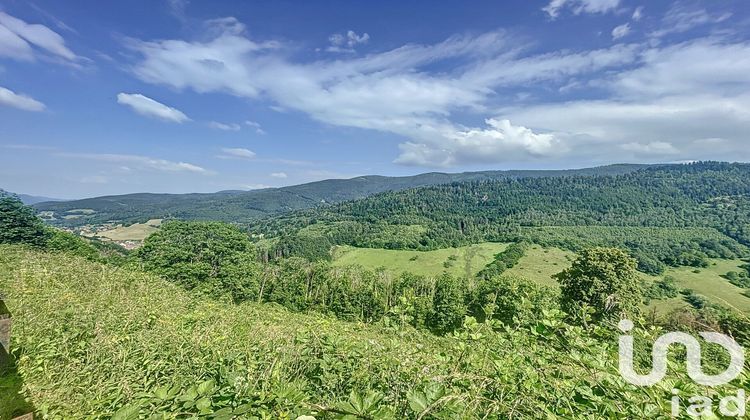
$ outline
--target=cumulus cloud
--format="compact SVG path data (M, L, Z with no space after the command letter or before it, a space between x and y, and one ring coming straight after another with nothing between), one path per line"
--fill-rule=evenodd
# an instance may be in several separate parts
M625 23L614 28L611 33L613 40L616 40L625 36L629 34L630 32L630 27L629 23Z
M222 154L218 157L225 158L248 159L253 159L256 155L256 153L248 149L244 148L221 148Z
M271 173L270 176L276 178L284 179L288 177L286 173L284 172L273 172L275 173Z
M604 13L609 12L617 8L621 0L551 0L549 4L542 9L544 11L553 19L559 16L561 10L568 7L576 15L583 13Z
M46 107L43 103L25 95L16 93L4 87L0 87L0 105L3 105L12 107L27 111L43 111Z
M22 20L0 11L0 56L8 57L19 60L30 61L34 59L39 52L71 62L76 61L78 57L66 46L63 37L46 26L39 24L30 24Z
M508 119L486 119L486 128L468 128L457 130L449 125L443 130L431 130L424 132L420 141L410 141L399 146L402 152L395 162L408 165L449 167L460 164L491 163L525 160L529 158L549 156L560 152L563 148L552 133L535 133L527 127L513 125Z
M365 44L369 41L370 37L368 33L364 33L360 35L349 29L345 35L338 33L330 35L329 38L330 45L326 50L330 52L355 52L355 47L360 44Z
M220 130L225 131L238 131L242 128L239 124L233 123L227 124L214 121L210 121L212 122L209 122L209 127Z
M184 113L176 109L163 104L141 94L118 93L117 98L117 102L121 104L129 107L138 114L159 119L170 122L182 123L190 120Z

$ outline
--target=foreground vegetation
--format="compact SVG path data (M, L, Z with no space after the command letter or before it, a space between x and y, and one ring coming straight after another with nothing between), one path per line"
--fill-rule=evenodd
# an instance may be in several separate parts
M441 337L417 331L397 321L375 325L342 322L314 314L294 314L273 305L250 303L236 305L195 296L152 275L114 267L63 254L48 254L12 246L0 246L0 284L15 319L13 350L23 382L23 392L41 414L56 417L111 417L122 419L159 414L168 417L202 415L224 418L249 416L295 418L300 415L313 415L317 418L401 418L564 417L597 418L666 416L673 386L688 394L697 391L677 374L655 388L637 388L623 382L616 369L616 341L607 329L574 327L563 321L558 311L546 311L520 325L466 321L457 333ZM749 385L744 375L736 385ZM702 390L712 396L721 390Z

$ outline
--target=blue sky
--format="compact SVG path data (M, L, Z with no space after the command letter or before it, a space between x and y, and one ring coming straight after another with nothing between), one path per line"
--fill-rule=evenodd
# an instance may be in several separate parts
M330 2L154 0L115 2L80 0L74 2L0 0L0 188L16 192L67 198L134 192L194 192L257 188L368 174L405 175L431 171L581 167L620 162L673 162L702 159L741 161L750 160L750 5L745 1L633 1L625 0Z

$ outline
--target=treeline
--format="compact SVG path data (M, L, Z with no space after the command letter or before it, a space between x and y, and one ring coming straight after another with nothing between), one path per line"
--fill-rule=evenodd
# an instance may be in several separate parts
M326 255L319 251L330 244L380 248L429 250L487 241L551 240L543 236L549 231L535 229L568 227L556 233L555 245L571 249L595 246L617 246L631 251L638 258L640 269L653 274L661 273L667 265L703 265L708 257L731 258L747 255L750 240L750 165L709 162L691 164L658 166L616 176L583 176L486 180L435 186L383 193L364 199L278 217L249 226L252 233L278 239L274 246L285 255L305 255L325 259ZM589 234L581 227L608 227L607 235ZM648 228L657 236L651 240L631 228ZM707 239L694 227L714 229ZM584 231L585 241L577 237Z
M446 274L433 278L406 273L397 276L386 270L368 270L359 266L333 267L326 261L310 261L297 257L284 258L266 263L259 261L258 252L245 233L236 227L219 222L169 222L146 240L143 247L133 253L133 263L196 292L237 303L247 301L278 304L295 312L314 311L332 315L343 320L408 325L442 335L457 330L467 316L483 322L489 319L501 321L508 326L534 325L544 311L561 307L573 317L600 319L622 316L638 316L640 305L651 299L667 299L681 294L695 309L673 313L666 321L698 330L708 325L750 340L750 322L742 315L707 302L705 298L689 290L679 290L672 279L666 278L651 284L644 283L636 271L636 260L617 248L582 249L572 267L556 276L561 284L561 294L521 278L505 275L504 271L514 266L523 255L528 245L524 243L512 244L473 278L459 278ZM576 311L582 305L593 310Z
M148 238L133 255L133 261L144 269L154 272L187 288L219 298L226 297L237 303L245 301L276 303L294 311L319 311L350 321L377 322L385 318L442 334L452 331L459 326L467 315L484 320L486 304L497 299L505 301L495 316L509 322L516 318L525 319L545 308L549 308L554 295L533 283L517 278L498 278L487 271L471 283L447 274L434 278L405 273L397 277L385 270L371 271L358 266L334 267L323 261L313 262L297 257L284 258L270 264L257 261L257 250L244 232L237 228L220 222L169 222ZM509 256L523 253L522 246L511 246L506 252L498 255L498 261L515 258ZM523 309L510 304L515 301L528 303Z
M643 272L654 275L662 274L667 266L677 267L682 266L705 267L709 264L707 258L718 258L733 259L747 255L747 248L743 245L712 228L678 228L611 226L557 226L545 227L522 228L510 239L519 240L524 239L545 246L555 246L576 252L594 246L620 247L628 250L638 260L638 269Z

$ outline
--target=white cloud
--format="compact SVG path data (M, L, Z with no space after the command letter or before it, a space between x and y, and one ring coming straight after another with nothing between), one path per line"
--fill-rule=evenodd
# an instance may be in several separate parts
M643 16L643 12L644 8L643 6L638 6L634 11L631 18L632 18L633 21L640 21L640 20Z
M179 21L184 22L187 20L186 12L186 8L187 8L189 4L189 0L167 0L166 2L169 9L171 15L178 19Z
M44 104L26 95L16 93L4 87L0 87L0 105L5 105L27 111L42 111L46 108Z
M168 85L179 89L190 88L199 92L224 92L239 96L255 98L262 94L284 108L303 112L317 120L329 124L390 132L408 138L401 149L413 149L413 144L433 146L427 137L438 134L439 141L453 142L468 128L450 121L451 113L458 110L481 110L495 90L526 85L532 87L544 82L568 84L570 78L629 63L635 59L637 50L634 46L617 45L607 49L582 52L564 52L520 57L519 44L502 32L493 32L476 36L455 36L435 45L408 45L392 50L363 57L305 63L296 63L277 53L278 49L263 46L277 43L252 41L232 30L225 30L208 42L167 41L150 42L130 41L129 46L144 57L135 67L136 75L148 82ZM434 76L427 67L442 61L450 62L454 69ZM464 161L458 153L456 158L438 159L432 166ZM411 161L400 156L399 162Z
M19 60L26 61L30 61L34 59L34 55L32 47L27 42L4 26L0 24L0 56L13 58Z
M570 8L574 14L589 13L606 13L615 9L619 6L620 0L551 0L549 4L541 10L545 11L553 19L559 16L561 10L565 8Z
M222 148L223 155L219 157L226 158L252 159L256 156L256 153L248 149L244 148Z
M348 52L350 53L355 52L355 47L360 44L365 44L369 41L370 37L368 33L364 33L361 35L356 34L353 30L349 30L345 35L337 33L330 36L329 37L330 46L325 50L331 52Z
M236 24L221 24L206 41L131 41L128 46L143 57L134 65L136 75L147 82L203 92L222 92L241 97L262 98L289 112L298 111L326 124L387 132L403 138L396 163L431 167L525 161L599 159L619 161L644 151L626 150L619 145L635 143L644 145L670 143L677 152L672 157L690 159L697 150L707 150L710 157L737 151L742 133L748 132L749 102L742 92L750 92L750 45L719 38L697 39L676 44L619 44L603 49L584 51L562 51L539 54L530 53L521 42L501 31L474 36L455 36L433 45L409 45L361 57L349 56L305 62L293 59L281 43L250 40ZM553 94L570 95L570 86L588 90L592 99L563 102ZM527 97L522 108L512 106L520 90L555 92ZM484 127L466 123L456 116L492 116ZM718 137L726 140L721 147L710 148L697 140ZM433 71L439 63L441 72Z
M176 109L163 104L141 94L118 93L117 98L117 102L121 104L126 105L133 109L137 113L145 116L154 117L166 121L178 123L182 123L190 120L184 113Z
M670 34L686 32L700 26L719 23L724 21L731 17L732 13L711 13L704 9L677 2L671 7L662 20L662 28L651 33L651 37L662 37Z
M633 99L669 95L700 95L707 94L722 95L728 98L732 97L743 91L747 92L750 85L750 42L728 44L719 39L707 38L656 48L652 48L642 51L640 58L640 65L637 69L623 71L612 78L612 87L618 95Z
M662 156L676 154L680 152L670 143L666 142L654 141L656 142L644 143L633 142L624 144L620 147L624 150L634 152L638 154Z
M288 177L286 173L284 172L273 172L275 173L271 173L270 176L276 178L284 179Z
M630 32L630 27L629 23L625 23L614 28L611 33L613 40L616 40L625 36L629 34Z
M203 174L210 174L211 172L199 166L184 162L177 162L144 156L121 154L105 154L83 153L59 153L58 156L64 157L86 159L97 161L114 163L119 167L126 164L129 169L152 170L163 172L189 172Z
M239 124L233 123L227 124L214 121L210 121L208 125L212 128L225 131L238 131L242 128Z
M62 36L42 24L31 24L0 11L0 55L15 59L29 61L35 58L35 47L55 57L59 57L70 62L76 61L78 57L66 46Z
M562 146L552 133L539 134L526 127L513 125L508 119L486 119L487 128L468 128L457 130L451 126L446 126L444 130L430 130L424 133L420 142L412 141L400 145L401 153L395 162L408 165L449 167L461 164L506 162L553 155L562 151Z
M241 186L241 188L249 190L255 190L260 189L273 188L272 186L264 184L257 183L255 184L246 184Z
M246 122L245 120L245 125L254 129L256 133L262 135L266 134L265 130L263 130L260 124L254 121L248 120Z

